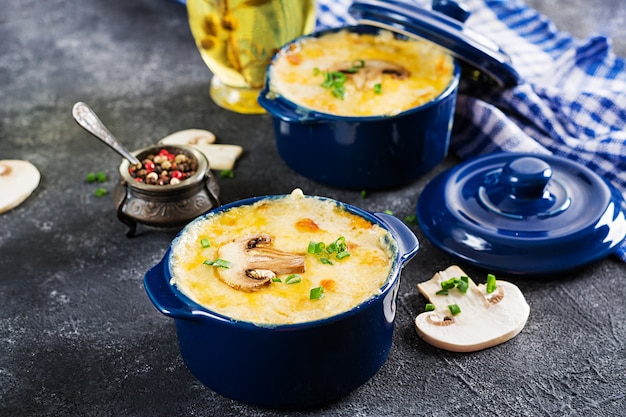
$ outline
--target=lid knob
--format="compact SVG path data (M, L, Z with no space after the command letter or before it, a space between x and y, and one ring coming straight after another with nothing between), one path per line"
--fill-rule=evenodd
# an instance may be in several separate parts
M552 170L549 164L541 159L536 157L521 157L511 161L504 166L502 171L501 178L504 189L508 192L511 197L518 199L536 199L544 197L546 187L552 176Z

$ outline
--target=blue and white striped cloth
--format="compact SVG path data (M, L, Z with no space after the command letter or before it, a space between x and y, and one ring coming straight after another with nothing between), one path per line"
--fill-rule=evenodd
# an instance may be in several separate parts
M503 91L493 91L481 96L458 95L454 131L451 141L451 150L464 159L497 151L549 153L565 157L585 165L610 182L623 194L626 190L626 60L613 55L610 40L602 36L592 36L582 41L558 30L550 20L525 4L523 0L465 0L464 4L471 10L471 15L464 25L498 42L511 58L514 66L524 80L517 87ZM354 23L347 11L352 0L318 0L318 29ZM626 241L615 253L626 262ZM415 0L426 7L430 2Z

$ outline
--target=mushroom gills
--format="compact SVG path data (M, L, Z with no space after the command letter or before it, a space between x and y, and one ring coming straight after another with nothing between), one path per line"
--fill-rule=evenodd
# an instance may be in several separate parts
M387 74L392 76L397 79L405 79L410 75L408 70L402 66L386 60L364 60L361 67L355 67L353 62L343 62L337 65L334 70L343 73L352 80L356 88L360 90L366 88L371 89L377 84L381 84L383 79L383 74Z
M442 349L458 352L472 352L495 346L515 337L524 327L530 312L530 308L518 287L508 281L496 280L496 291L487 293L485 284L477 285L468 277L468 288L465 294L457 288L449 289L447 295L437 294L442 288L441 283L448 280L467 276L465 272L457 266L451 266L445 270L437 273L428 281L418 284L418 289L436 309L421 313L415 319L417 333L425 342ZM448 306L455 304L460 307L459 314L452 314Z
M305 269L305 255L282 251L271 247L273 239L269 234L263 233L262 234L240 237L224 245L218 249L218 257L230 262L231 268L218 268L218 275L223 282L238 290L250 292L258 290L270 284L276 276L282 274L303 273Z

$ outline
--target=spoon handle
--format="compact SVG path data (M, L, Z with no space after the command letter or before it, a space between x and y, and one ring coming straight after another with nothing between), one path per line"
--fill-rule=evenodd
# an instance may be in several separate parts
M93 110L86 104L82 102L78 102L73 105L72 113L74 118L79 125L113 149L126 159L133 165L140 164L140 161L113 136L97 116Z

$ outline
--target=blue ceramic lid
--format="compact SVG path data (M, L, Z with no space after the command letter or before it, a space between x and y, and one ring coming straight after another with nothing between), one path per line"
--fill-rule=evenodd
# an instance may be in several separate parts
M501 87L509 87L517 85L520 81L520 77L516 70L512 67L510 58L495 42L464 26L463 22L469 17L470 13L461 3L451 0L434 0L432 9L426 9L420 6L413 0L355 0L349 8L349 13L354 16L359 24L371 25L383 28L412 37L417 37L431 41L446 49L449 53L470 65L493 80Z
M561 157L546 155L515 153L496 153L467 161L439 175L426 186L419 198L417 206L418 221L426 237L434 244L451 255L488 271L520 275L545 275L570 270L604 257L613 252L626 236L626 205L622 194L585 166Z

